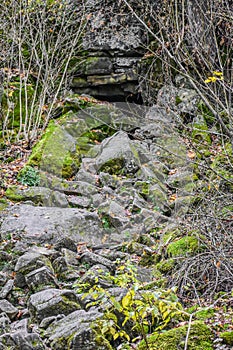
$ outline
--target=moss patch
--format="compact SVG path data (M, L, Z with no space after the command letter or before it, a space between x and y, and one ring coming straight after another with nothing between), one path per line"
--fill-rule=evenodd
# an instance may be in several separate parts
M41 139L34 148L28 162L28 165L35 165L40 167L40 169L47 171L57 176L68 178L74 175L74 174L78 169L80 165L81 158L80 157L79 151L75 144L75 140L70 137L68 133L64 131L62 127L53 121L51 121L48 126L44 134Z
M3 198L0 198L0 212L6 209L8 205L7 201Z
M116 159L112 159L106 162L105 163L99 170L100 171L108 173L112 175L114 174L117 175L122 175L124 172L124 160L123 158L120 158Z
M160 350L164 349L169 350L176 350L174 349L182 350L184 349L185 341L187 333L188 325L172 329L160 334L155 334L148 337L149 350ZM189 334L188 345L188 350L214 350L211 339L212 335L211 331L207 325L200 321L196 321L191 325L191 329ZM144 340L138 345L138 350L147 350L146 344Z
M209 309L205 310L201 310L197 312L196 313L195 318L199 320L205 320L213 317L214 313L214 309Z
M227 332L223 332L220 334L220 338L222 338L224 343L228 345L233 345L233 331L229 331Z
M12 187L8 187L5 193L5 196L9 199L16 202L24 200L24 196L23 195L18 193L18 187L16 186L10 186Z
M33 149L27 165L39 167L41 171L46 171L61 178L71 178L79 169L81 161L81 156L86 155L92 145L100 142L107 137L112 135L115 131L106 122L110 122L110 111L108 108L101 106L90 107L83 111L79 110L77 114L71 109L58 119L50 121L45 132ZM71 105L75 105L76 97L68 101ZM119 166L117 163L117 169Z
M155 269L156 269L162 273L166 274L167 273L171 272L175 265L175 260L171 258L171 259L164 260L156 264Z
M30 165L34 166L34 165L38 166L40 163L42 159L43 151L45 147L47 141L55 131L57 127L57 126L55 123L55 121L51 121L48 125L45 132L37 144L33 147L31 156L29 158L28 165Z
M197 251L199 247L199 242L196 236L184 236L186 237L182 237L182 238L170 243L167 248L167 251L168 255L173 257L180 256L184 256L188 254L191 254Z

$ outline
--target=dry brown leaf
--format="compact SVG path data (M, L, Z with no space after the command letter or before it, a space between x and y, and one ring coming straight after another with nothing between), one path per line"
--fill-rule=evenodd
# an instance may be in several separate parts
M169 198L169 202L173 202L177 199L177 195L176 194L172 194Z
M178 169L176 168L175 169L171 169L169 172L169 175L173 175L177 173Z
M193 159L196 158L196 153L194 151L190 150L189 150L187 154L187 156L189 159Z

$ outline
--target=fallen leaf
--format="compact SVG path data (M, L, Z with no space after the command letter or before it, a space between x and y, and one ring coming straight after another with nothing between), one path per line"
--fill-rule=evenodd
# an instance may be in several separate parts
M171 195L169 198L169 202L172 202L176 200L177 199L177 195L175 194Z
M190 150L189 150L187 154L187 155L189 159L193 159L196 158L196 153L194 151Z
M178 170L176 168L174 169L173 169L169 171L169 175L173 175L176 174Z

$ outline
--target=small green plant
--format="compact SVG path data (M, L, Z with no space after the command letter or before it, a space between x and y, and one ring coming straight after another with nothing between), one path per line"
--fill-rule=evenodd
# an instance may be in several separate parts
M143 285L136 277L137 268L128 261L126 264L120 265L117 269L115 276L108 276L111 281L113 281L115 286L127 288L127 293L121 298L111 295L109 291L103 288L97 284L84 294L83 298L89 297L91 301L87 306L87 308L94 306L100 305L105 308L104 316L100 319L93 322L92 327L95 333L97 342L106 344L106 348L111 349L111 347L117 340L129 342L134 342L142 337L146 343L147 334L153 331L160 331L164 329L170 324L182 319L183 313L182 307L173 289L165 290L155 287L150 290L145 290Z
M175 103L177 107L182 101L182 99L177 95L175 98Z
M40 178L39 171L33 167L29 166L25 166L20 172L17 177L18 181L24 185L33 186L38 186L40 181Z

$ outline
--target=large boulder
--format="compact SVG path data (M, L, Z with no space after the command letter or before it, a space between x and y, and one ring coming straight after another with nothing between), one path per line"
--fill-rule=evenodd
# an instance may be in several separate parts
M89 244L96 244L101 241L104 235L101 222L96 213L87 211L82 209L51 207L35 207L31 205L24 204L13 207L2 224L1 231L3 237L7 237L10 233L21 241L29 244L33 242L42 244L47 243L56 243L59 238L64 237L68 237L75 241L76 243L85 241Z
M98 344L95 340L95 335L91 327L91 323L96 320L102 316L102 314L95 310L87 312L83 310L77 310L65 317L58 321L54 322L48 327L46 331L48 338L48 343L52 350L63 350L66 348L72 350L104 350L107 348L103 345Z
M61 315L59 314L67 315L76 310L81 309L77 299L76 295L73 291L69 290L63 290L51 288L44 291L37 292L30 297L28 303L29 310L33 317L40 323L44 318L52 316Z

